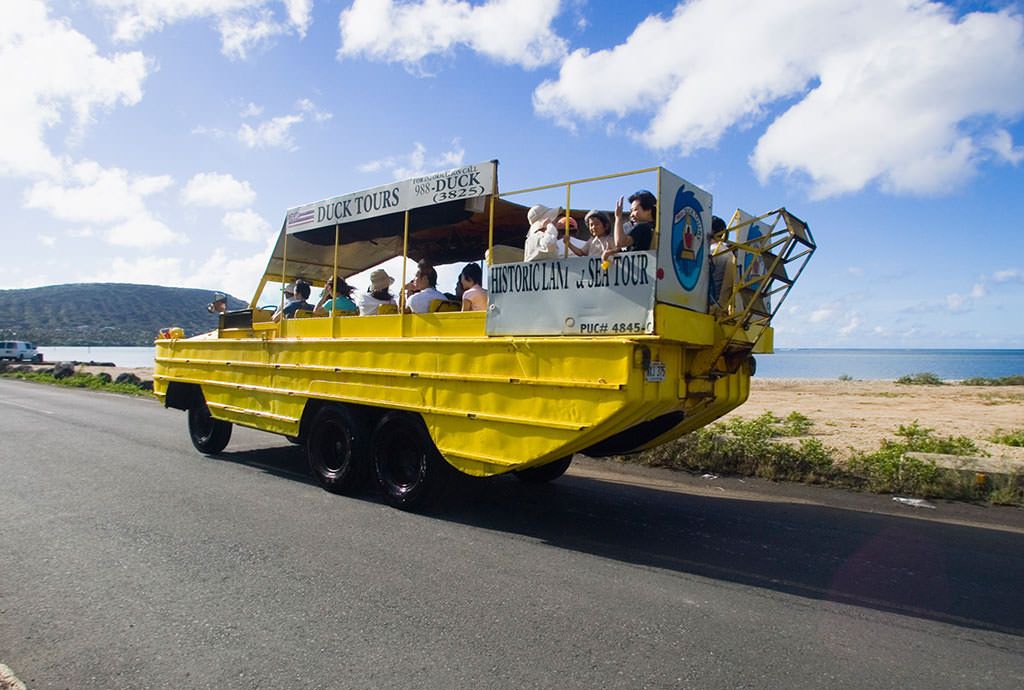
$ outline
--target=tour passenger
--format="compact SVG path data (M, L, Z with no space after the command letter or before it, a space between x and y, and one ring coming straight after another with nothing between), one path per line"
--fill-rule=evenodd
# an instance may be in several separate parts
M371 284L366 293L359 294L358 306L360 315L376 315L380 306L386 304L397 305L395 298L390 292L390 287L394 282L394 278L388 275L384 269L377 269L371 273L370 278Z
M311 291L311 287L309 283L302 279L298 279L293 283L287 284L283 289L286 299L286 303L273 317L275 321L279 321L281 317L290 318L294 317L296 311L301 310L313 311L313 307L307 301Z
M481 286L482 278L482 270L479 264L469 263L463 269L459 277L459 282L463 289L462 300L462 311L486 311L488 303L488 294Z
M453 302L461 304L464 292L464 288L462 283L461 274L456 280L454 291L450 293L448 292L444 293L446 298L449 302Z
M559 207L553 209L539 204L531 207L527 214L527 219L530 224L526 239L524 250L524 261L546 260L559 258L558 249L558 232L554 222L563 210Z
M567 256L566 249L565 233L566 217L564 214L559 216L556 223L557 237L557 252L558 258L564 258ZM575 254L580 255L578 251L583 248L586 243L575 236L578 228L577 220L569 215L569 236L568 245L570 250Z
M328 279L318 302L313 311L315 316L324 316L336 310L340 312L358 312L358 307L351 298L354 288L346 283L344 278L338 277L336 281L333 277Z
M436 289L437 277L436 270L428 264L420 262L413 281L416 292L406 299L406 312L417 313L426 313L430 311L431 302L435 300L446 301L445 294Z
M614 243L611 228L611 222L607 214L598 210L590 210L584 218L591 235L590 239L580 248L570 245L570 249L578 256L590 256L597 257L602 256L605 251L614 249Z
M628 231L624 228L623 217L624 198L620 196L616 204L613 230L614 234L615 247L603 253L604 259L619 251L647 251L652 247L656 210L656 197L650 191L640 190L629 197L630 209L630 219L632 226Z
M208 312L218 314L226 312L227 308L227 298L225 294L217 291L214 295L213 301L207 306Z
M403 290L406 300L412 295L419 291L417 284L416 278L414 277L403 286ZM417 270L421 271L429 269L433 270L431 265L425 258L419 260L417 263Z
M731 295L735 281L737 270L735 252L729 251L725 242L727 231L725 220L717 216L712 216L710 252L711 267L709 285L709 312L713 314L720 313L731 313Z

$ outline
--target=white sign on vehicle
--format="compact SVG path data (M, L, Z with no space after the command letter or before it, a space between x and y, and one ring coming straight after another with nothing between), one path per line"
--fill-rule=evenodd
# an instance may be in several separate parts
M285 226L289 234L326 226L331 226L456 200L477 198L494 193L496 177L496 161L465 166L422 176L289 209L286 215Z
M624 252L615 256L604 269L601 257L574 257L557 260L499 264L490 266L488 285L490 303L487 319L487 334L492 335L620 335L652 333L655 278L655 252Z
M658 301L676 305L700 312L707 312L709 271L707 269L712 215L712 196L705 191L666 170L662 170L659 177L659 240L658 245L659 265L664 267L665 279L658 282Z

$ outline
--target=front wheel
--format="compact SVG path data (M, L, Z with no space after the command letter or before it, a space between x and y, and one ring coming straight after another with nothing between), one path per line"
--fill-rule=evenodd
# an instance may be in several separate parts
M568 457L540 466L517 471L514 473L517 478L526 483L533 484L538 484L550 482L562 476L568 469L572 461L572 455Z
M214 419L211 415L204 399L200 396L194 404L188 409L188 424L191 441L197 450L205 454L216 454L222 451L229 442L232 431L232 426L230 422Z
M455 471L438 452L421 418L417 415L399 411L392 411L382 416L373 433L373 461L376 477L387 501L392 506L403 510L414 511L429 509L438 503L453 480Z

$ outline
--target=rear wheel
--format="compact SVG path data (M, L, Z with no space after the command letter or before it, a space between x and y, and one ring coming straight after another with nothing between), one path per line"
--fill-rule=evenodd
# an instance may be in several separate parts
M232 424L226 421L214 419L211 415L204 399L199 395L196 401L188 409L188 424L191 441L196 449L205 454L216 454L222 451L229 442L232 431Z
M384 415L377 424L372 439L374 467L377 480L388 503L399 509L413 511L424 510L437 505L454 479L454 470L440 455L421 418L417 415L399 411L393 411Z
M324 488L335 493L351 493L359 488L365 479L367 467L367 430L361 419L349 408L339 405L328 405L321 408L314 418L306 440L306 452L310 470Z
M533 484L547 483L561 477L568 469L572 461L572 456L567 457L541 466L515 471L515 476L523 482Z

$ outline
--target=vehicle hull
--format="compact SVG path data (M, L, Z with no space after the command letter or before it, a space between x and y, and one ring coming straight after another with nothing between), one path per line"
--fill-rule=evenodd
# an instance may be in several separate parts
M660 305L656 310L656 335L577 337L565 336L487 337L484 313L448 313L292 320L250 329L224 329L190 339L157 340L154 392L164 403L172 384L199 386L214 418L293 437L301 435L303 416L310 401L337 402L379 411L402 410L420 414L438 450L451 465L472 476L487 476L537 466L589 449L610 438L631 439L627 431L659 418L670 422L617 448L622 453L660 444L708 424L743 403L749 394L750 366L743 365L730 372L702 371L701 356L722 337L714 320L706 315Z

